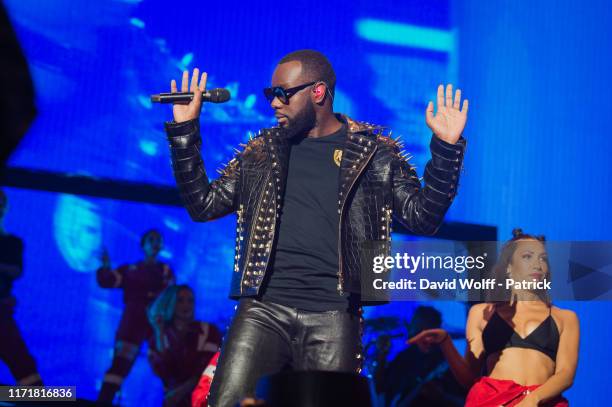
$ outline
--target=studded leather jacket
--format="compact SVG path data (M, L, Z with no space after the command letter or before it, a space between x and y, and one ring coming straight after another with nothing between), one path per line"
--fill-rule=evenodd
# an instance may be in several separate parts
M430 146L432 159L426 164L423 187L415 171L401 152L401 143L384 135L385 128L351 120L347 116L337 115L347 126L347 137L341 159L338 190L338 210L340 215L338 251L339 255L338 292L360 293L360 277L364 242L390 242L392 216L415 234L431 235L436 232L456 194L466 143L462 137L454 146L432 135ZM180 123L166 122L166 130L170 146L173 170L182 200L192 220L202 222L212 220L234 212L237 216L235 255L230 297L235 298L259 295L278 232L289 160L289 144L279 127L265 129L249 141L223 169L219 178L210 183L201 158L199 123L198 119Z

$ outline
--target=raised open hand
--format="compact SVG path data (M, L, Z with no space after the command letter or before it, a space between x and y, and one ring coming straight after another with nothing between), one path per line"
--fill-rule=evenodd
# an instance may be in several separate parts
M191 81L191 85L189 87L189 75L188 71L184 71L182 77L181 92L193 92L195 97L188 103L173 103L173 109L174 121L178 123L188 121L199 117L202 104L202 92L206 90L207 72L202 73L201 78L200 77L198 68L194 68ZM177 85L175 80L171 80L171 93L177 93Z
M437 137L450 144L455 144L459 139L466 125L468 108L468 100L465 99L460 111L461 89L456 89L454 101L452 95L452 84L448 84L446 88L446 97L444 94L444 86L440 84L437 91L437 111L434 116L434 106L432 101L429 101L426 111L426 122L428 126L434 133Z

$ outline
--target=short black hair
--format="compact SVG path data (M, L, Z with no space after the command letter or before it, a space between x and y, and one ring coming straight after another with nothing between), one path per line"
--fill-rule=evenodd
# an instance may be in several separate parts
M279 65L287 62L296 61L300 62L302 66L302 71L309 81L321 81L325 82L333 98L335 94L336 77L334 69L328 59L319 51L308 49L303 49L292 52L286 55L279 61Z
M442 323L442 318L441 314L438 310L433 307L429 306L421 306L423 305L417 307L414 311L412 318L412 322L419 325L423 329L430 329L439 328Z

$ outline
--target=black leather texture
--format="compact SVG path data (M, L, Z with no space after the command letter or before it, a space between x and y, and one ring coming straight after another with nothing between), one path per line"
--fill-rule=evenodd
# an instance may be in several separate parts
M363 244L369 242L390 242L392 216L413 233L420 235L435 235L456 194L466 145L464 137L455 144L446 143L434 135L430 144L432 157L425 167L422 184L416 172L401 151L401 143L385 135L387 131L383 127L355 121L346 116L338 115L339 119L347 124L347 137L341 160L338 188L338 210L340 214L338 292L361 293L361 266L370 260L364 258ZM237 218L235 255L230 297L234 298L258 296L267 271L270 254L274 247L283 201L290 149L284 130L278 127L264 129L245 146L224 168L219 178L209 182L202 159L199 120L180 123L166 123L166 131L170 145L173 171L183 203L194 221L203 222L236 212Z
M215 407L224 407L233 406L244 397L254 395L257 382L261 377L285 370L302 371L328 371L354 373L360 373L363 359L361 345L362 320L360 311L350 312L343 311L311 312L301 311L278 304L263 302L250 298L245 298L240 300L229 331L224 340L220 358L215 372L208 403Z

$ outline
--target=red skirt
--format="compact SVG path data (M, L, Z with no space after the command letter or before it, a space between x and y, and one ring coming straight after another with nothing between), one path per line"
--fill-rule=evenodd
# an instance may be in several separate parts
M504 380L494 379L487 377L481 377L471 388L467 396L465 407L511 407L516 405L525 398L527 394L540 386L540 385L523 386L510 380ZM569 407L568 401L563 396L559 396L547 402L539 405L541 407Z

